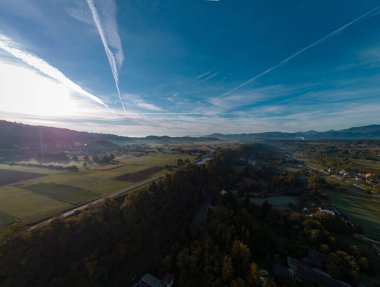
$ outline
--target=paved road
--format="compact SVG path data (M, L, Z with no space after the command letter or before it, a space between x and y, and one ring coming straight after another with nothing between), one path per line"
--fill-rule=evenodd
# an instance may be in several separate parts
M380 242L376 240L371 239L363 235L361 235L361 239L365 241L367 241L375 244L380 245Z
M150 183L164 177L165 176L159 176L150 180L141 182L138 184L131 187L126 188L114 193L94 200L79 206L74 207L74 208L64 212L60 214L47 219L34 225L26 227L28 231L35 229L41 226L49 223L53 220L57 218L63 218L71 216L91 206L99 203L107 199L120 197L121 196L129 192L130 191Z

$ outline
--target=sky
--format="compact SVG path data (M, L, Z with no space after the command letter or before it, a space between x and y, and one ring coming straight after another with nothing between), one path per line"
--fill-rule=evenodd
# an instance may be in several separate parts
M179 136L188 135L197 136L215 133L251 133L269 131L292 132L296 131L340 129L371 124L380 124L380 0L375 0L162 0L54 0L0 0L0 119L19 122L130 136L162 135Z

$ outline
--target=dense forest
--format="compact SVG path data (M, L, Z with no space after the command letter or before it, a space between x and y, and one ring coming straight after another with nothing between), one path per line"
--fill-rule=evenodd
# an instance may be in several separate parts
M304 286L287 278L276 278L271 275L263 277L262 268L271 272L273 262L283 263L287 256L302 257L311 249L324 253L332 258L325 270L337 279L356 284L363 272L373 273L370 256L356 247L343 244L334 237L334 233L353 233L352 227L327 214L309 217L293 211L280 212L267 203L258 206L251 202L249 196L249 189L269 193L280 187L292 194L295 190L316 196L321 183L317 178L307 182L299 176L286 174L281 168L281 160L272 148L259 144L242 147L238 150L222 150L205 166L199 166L188 163L158 183L151 184L147 190L127 195L124 200L108 200L69 219L55 219L49 225L29 232L21 228L2 233L0 252L0 286L132 286L144 273L149 272L161 276L167 272L175 274L175 286ZM246 164L253 157L256 163L261 163L259 168ZM207 207L205 217L197 215L204 212L205 203ZM221 189L232 191L222 196Z

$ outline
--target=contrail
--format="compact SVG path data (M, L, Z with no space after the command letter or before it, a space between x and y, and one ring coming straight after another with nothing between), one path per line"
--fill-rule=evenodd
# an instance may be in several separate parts
M215 98L223 97L228 95L250 84L265 75L281 67L305 52L314 47L331 38L359 21L364 19L368 17L372 17L378 14L373 12L380 12L380 5L379 5L344 25L309 45L294 53L280 62L273 66L265 70L259 74L253 77L234 88ZM198 110L208 105L207 103L195 110ZM375 13L372 15L370 14Z
M87 0L87 3L91 12L93 20L95 24L101 39L107 57L109 62L115 83L119 98L121 104L124 111L125 113L125 107L121 97L119 86L118 73L117 66L115 58L115 56L109 47L108 43L99 15L95 6L93 2L93 0Z
M57 81L67 87L71 90L89 98L94 101L108 108L108 106L99 98L86 91L80 86L65 76L61 71L54 67L44 60L32 54L17 48L14 42L10 39L4 35L0 35L0 48L9 54L18 59L24 62L30 66L37 70L41 73Z

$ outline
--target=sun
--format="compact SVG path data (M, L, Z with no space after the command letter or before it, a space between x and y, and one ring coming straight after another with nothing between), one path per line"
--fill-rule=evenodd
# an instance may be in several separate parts
M11 113L33 115L44 117L58 116L73 116L78 114L81 110L78 104L73 97L70 89L58 82L43 75L31 68L16 64L4 62L0 62L0 111Z

